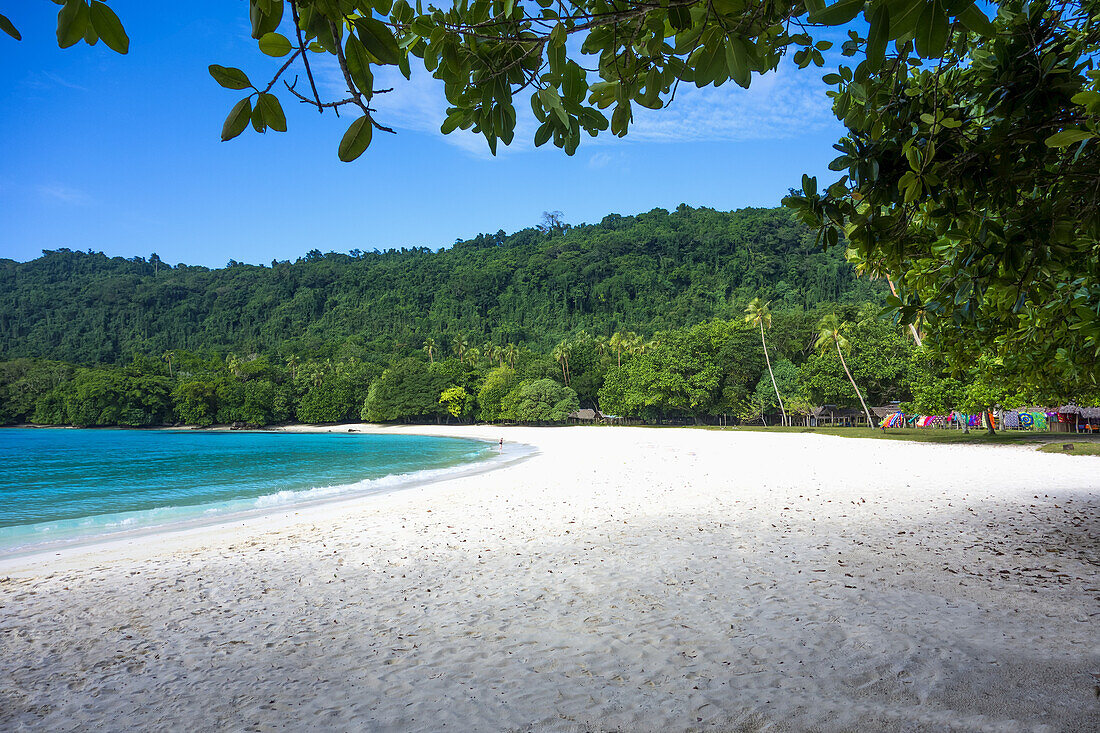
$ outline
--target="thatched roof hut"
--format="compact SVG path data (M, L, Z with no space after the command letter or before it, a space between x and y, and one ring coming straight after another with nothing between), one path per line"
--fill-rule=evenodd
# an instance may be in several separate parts
M854 426L866 424L866 417L862 410L853 408L842 408L835 405L823 405L812 409L809 418L810 426L820 427L829 426Z

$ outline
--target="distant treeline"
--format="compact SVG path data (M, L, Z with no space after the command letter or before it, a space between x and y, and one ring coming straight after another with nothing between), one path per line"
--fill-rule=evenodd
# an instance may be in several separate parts
M573 227L558 225L480 236L435 253L426 248L323 254L315 249L302 259L255 266L232 262L222 269L164 263L155 255L128 259L61 249L24 264L0 259L0 358L36 357L79 364L124 364L136 354L158 355L173 349L205 354L262 354L279 363L291 356L344 363L354 360L376 363L419 350L427 338L439 343L438 356L454 356L449 347L456 335L478 344L508 345L547 353L558 341L583 331L603 338L628 329L645 337L717 318L737 319L750 298L763 297L777 311L813 311L822 303L852 304L882 301L882 284L857 279L840 246L823 252L808 230L783 209L747 209L725 212L681 206L672 213L659 209L637 216L608 215L598 224Z
M732 421L756 421L779 410L774 388L766 368L759 330L742 319L713 320L644 337L632 332L616 332L608 339L581 330L542 352L510 343L501 346L457 336L446 342L428 338L419 348L380 359L288 357L232 353L227 356L171 349L155 357L141 354L125 364L84 367L57 361L23 358L0 363L0 423L145 426L182 423L263 425L282 422L391 421L477 421L559 422L579 406L598 407L607 413L648 420L707 420L721 415ZM845 323L848 365L869 404L913 398L912 385L954 389L925 362L905 333L879 317L877 306L867 304L775 313L767 337L776 382L789 412L805 412L813 404L859 405L834 348L814 349L818 318L826 313L837 313Z

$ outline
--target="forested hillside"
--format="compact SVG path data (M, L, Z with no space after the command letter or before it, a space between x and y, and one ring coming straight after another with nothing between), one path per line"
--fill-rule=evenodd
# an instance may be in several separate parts
M777 311L809 309L826 302L849 304L882 299L880 284L857 279L839 247L823 252L805 228L783 209L746 209L728 213L682 206L672 213L659 209L636 216L607 215L599 224L482 235L435 253L426 248L321 254L334 243L320 243L303 259L257 267L232 262L222 269L163 263L155 256L127 259L60 248L26 264L0 259L0 358L35 357L85 364L126 362L136 354L159 355L169 350L374 358L419 350L426 339L436 339L444 355L455 334L476 343L515 344L545 351L562 338L583 329L599 337L629 329L643 336L716 318L739 318L747 301L760 295Z

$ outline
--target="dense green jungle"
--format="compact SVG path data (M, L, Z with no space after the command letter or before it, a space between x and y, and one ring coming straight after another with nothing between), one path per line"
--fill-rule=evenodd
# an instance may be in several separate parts
M914 399L924 411L996 399L938 369L901 329L880 316L886 285L858 276L840 246L823 250L786 209L745 209L729 212L684 206L632 216L608 215L598 224L571 227L556 220L514 233L483 234L435 252L427 247L324 253L314 248L297 261L258 266L231 261L223 269L162 262L156 255L128 259L66 249L50 250L31 262L0 261L0 422L85 425L244 424L356 420L560 422L577 407L594 407L625 417L647 420L776 421L784 411L802 415L814 404L860 405ZM822 319L836 315L833 337L823 338ZM746 319L746 307L755 300L757 318Z

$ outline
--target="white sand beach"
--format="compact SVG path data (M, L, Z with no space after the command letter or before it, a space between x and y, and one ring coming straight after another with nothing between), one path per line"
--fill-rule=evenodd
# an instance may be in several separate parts
M191 730L588 731L1096 731L1100 725L1100 495L1100 458L1049 455L1018 447L951 446L817 436L681 429L420 427L377 430L471 436L537 446L538 454L502 469L354 501L283 511L233 523L0 561L0 730Z

